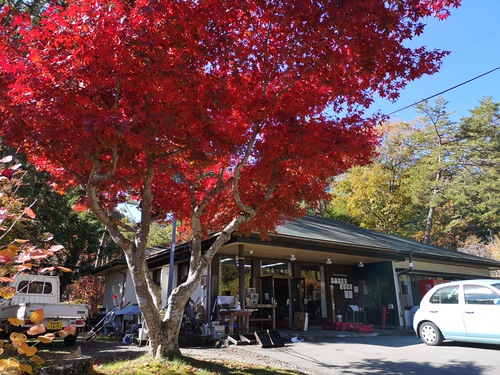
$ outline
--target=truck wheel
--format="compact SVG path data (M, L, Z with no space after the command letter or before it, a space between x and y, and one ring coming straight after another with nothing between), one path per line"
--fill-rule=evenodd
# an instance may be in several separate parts
M13 331L14 333L14 327L10 324L12 323L6 322L3 327L2 336L4 338L9 339L10 336Z
M64 338L64 342L65 346L70 347L74 346L76 344L77 340L77 335L69 335L65 337Z

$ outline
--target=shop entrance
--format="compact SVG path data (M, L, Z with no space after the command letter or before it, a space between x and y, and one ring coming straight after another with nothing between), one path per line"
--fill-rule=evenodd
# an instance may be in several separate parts
M312 323L323 316L324 303L323 302L325 294L322 279L321 267L316 265L303 265L300 270L300 275L304 282L304 295L303 299L304 303L304 311L308 313L308 320Z
M269 275L261 278L263 299L263 303L272 303L276 304L275 314L276 324L276 328L288 328L290 323L292 314L291 297L291 277L282 275Z

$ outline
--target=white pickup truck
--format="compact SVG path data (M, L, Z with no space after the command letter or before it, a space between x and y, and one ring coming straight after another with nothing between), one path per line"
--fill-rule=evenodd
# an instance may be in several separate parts
M12 286L16 288L16 293L11 299L5 300L0 300L0 322L6 335L10 335L10 332L17 331L25 331L35 324L28 319L32 312L43 308L45 318L43 322L48 332L56 332L61 330L70 325L77 327L77 331L75 335L69 335L64 337L64 342L66 346L72 346L76 343L78 332L84 327L88 314L88 309L85 305L64 303L60 303L60 279L56 276L34 275L20 274L15 277ZM17 318L23 321L22 326L13 326L8 322L8 318Z

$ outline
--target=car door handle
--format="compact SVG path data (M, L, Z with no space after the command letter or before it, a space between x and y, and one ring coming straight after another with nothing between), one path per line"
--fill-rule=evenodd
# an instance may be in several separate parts
M474 314L474 311L470 310L466 311L464 311L464 313L469 314Z
M431 310L428 312L432 313L436 313L439 311L437 310Z

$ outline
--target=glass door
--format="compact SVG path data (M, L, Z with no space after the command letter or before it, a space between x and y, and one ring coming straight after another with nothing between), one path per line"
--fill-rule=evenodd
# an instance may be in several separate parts
M322 285L321 271L320 266L303 266L300 271L301 278L304 279L305 286L304 291L304 298L305 310L308 314L309 322L313 321L322 317L322 306L324 306L322 299L324 296Z

